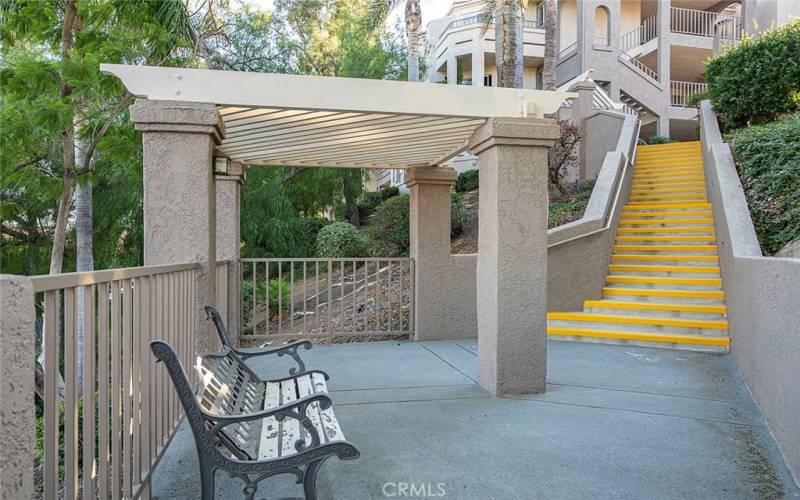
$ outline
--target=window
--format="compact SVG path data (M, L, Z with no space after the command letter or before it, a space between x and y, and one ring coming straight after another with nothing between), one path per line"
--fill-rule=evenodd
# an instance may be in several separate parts
M490 74L484 76L484 86L489 87L493 86L492 85L492 75Z
M400 169L393 169L391 172L391 184L395 186L404 184L404 170Z
M541 68L540 68L536 75L536 89L543 89L543 72Z
M594 38L593 43L597 45L602 45L606 46L610 45L610 19L609 10L604 6L598 6L595 10L595 21Z
M536 12L536 20L538 25L540 26L544 26L545 18L545 2L542 2L537 5Z

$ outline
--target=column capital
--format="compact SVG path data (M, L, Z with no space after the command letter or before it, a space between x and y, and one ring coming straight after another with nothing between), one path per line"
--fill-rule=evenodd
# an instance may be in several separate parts
M584 90L589 90L594 91L597 86L595 82L593 81L581 81L576 83L576 85L575 90L579 92L579 91Z
M469 147L476 155L490 148L503 145L510 146L533 146L550 147L561 132L556 120L539 118L489 118L486 123L477 129L473 133L469 141Z
M225 136L224 125L216 105L209 103L199 103L193 102L138 99L129 108L131 120L135 123L135 129L144 132L196 133L211 135L217 145Z
M457 180L458 174L452 167L417 167L419 168L407 169L405 177L405 185L410 188L418 184L437 185L441 185L454 186Z

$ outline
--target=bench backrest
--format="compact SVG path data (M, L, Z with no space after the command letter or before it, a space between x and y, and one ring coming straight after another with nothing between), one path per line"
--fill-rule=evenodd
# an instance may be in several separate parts
M204 310L209 318L214 322L216 330L220 339L223 348L227 348L232 349L233 347L230 341L228 331L218 311L213 306L205 306Z

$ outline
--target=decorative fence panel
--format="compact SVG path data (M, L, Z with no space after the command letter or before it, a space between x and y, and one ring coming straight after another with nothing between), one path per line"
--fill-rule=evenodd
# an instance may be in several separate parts
M258 259L241 259L243 276L243 320L242 339L295 338L302 336L348 336L403 335L413 333L414 297L414 260L409 258L304 259L296 258Z
M726 24L731 25L730 32L725 34L727 37L737 39L740 37L740 17L722 13L683 8L671 7L670 12L670 29L673 33L677 33L709 37L715 36L715 26L722 24Z
M626 51L644 44L658 36L657 16L653 15L643 20L641 25L626 33L620 37L620 50Z
M33 277L32 281L42 315L43 372L39 374L44 380L42 451L37 452L37 485L45 499L69 498L100 499L136 498L149 494L150 478L181 417L180 404L164 369L155 363L149 348L150 340L162 339L170 343L187 369L193 365L195 346L195 263Z

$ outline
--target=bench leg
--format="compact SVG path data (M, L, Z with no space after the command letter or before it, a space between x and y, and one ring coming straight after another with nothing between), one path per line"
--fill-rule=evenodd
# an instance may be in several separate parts
M327 457L308 464L303 475L303 482L305 498L307 500L317 500L316 481L316 476L319 468Z
M200 464L201 484L201 496L202 500L214 500L215 488L215 468L207 465L201 460Z

